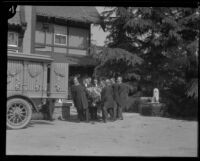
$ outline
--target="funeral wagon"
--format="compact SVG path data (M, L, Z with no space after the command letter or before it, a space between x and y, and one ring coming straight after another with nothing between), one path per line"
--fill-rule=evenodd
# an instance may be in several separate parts
M7 128L17 129L25 127L30 121L34 113L39 113L42 106L48 102L48 106L54 106L57 99L67 99L68 83L68 63L54 63L52 58L44 55L16 53L12 52L8 52L7 75Z

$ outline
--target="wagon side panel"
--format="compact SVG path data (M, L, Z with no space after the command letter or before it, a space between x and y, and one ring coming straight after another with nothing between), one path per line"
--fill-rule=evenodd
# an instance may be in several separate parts
M8 95L12 93L13 94L22 94L23 86L23 61L15 60L8 60L7 67L8 67L7 70L7 89Z
M67 98L68 92L68 64L66 63L52 63L51 66L51 71L50 88L50 97L53 98Z
M24 90L24 94L25 94L32 98L41 98L46 97L46 90L47 86L46 77L46 71L43 63L27 61L26 63L25 61L25 65L24 82L24 86L25 86Z

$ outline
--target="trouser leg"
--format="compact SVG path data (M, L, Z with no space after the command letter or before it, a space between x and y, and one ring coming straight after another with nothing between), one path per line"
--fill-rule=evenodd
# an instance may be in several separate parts
M113 118L113 112L111 107L110 109L109 107L108 112L110 116L110 118Z
M97 120L97 107L94 107L94 119Z
M118 119L120 115L120 111L119 107L120 109L119 105L117 105L116 110L116 118Z
M89 114L91 121L92 119L92 108L93 107L89 106Z
M89 112L90 120L93 120L94 118L93 114L94 116L94 108L90 106L89 108Z
M79 108L78 110L77 108L78 120L82 121L82 112Z
M84 109L85 117L86 122L90 121L89 120L89 109L87 108L88 109Z
M53 121L51 120L53 120L54 106L54 102L53 101L49 101L48 106L49 104L49 120Z
M92 113L91 114L92 116L92 120L94 120L94 117L95 107L92 107L92 111L91 109Z
M115 106L113 109L113 120L116 120L117 108Z
M116 102L114 103L113 114L113 120L116 120L117 116L117 108L118 106Z
M122 106L119 106L119 119L123 119L122 110Z
M103 107L101 107L102 111L101 109L102 116L102 120L103 120L105 116L104 115L104 111Z
M107 121L107 117L108 113L107 114L107 109L108 108L104 107L102 108L103 120L105 123Z
M111 117L111 118L113 121L116 120L116 108L111 108L109 109L109 113Z

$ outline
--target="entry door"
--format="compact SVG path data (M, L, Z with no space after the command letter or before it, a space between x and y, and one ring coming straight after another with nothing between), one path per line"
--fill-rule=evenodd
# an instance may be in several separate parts
M50 97L53 98L67 98L68 94L68 64L66 63L53 63L51 64L50 81Z

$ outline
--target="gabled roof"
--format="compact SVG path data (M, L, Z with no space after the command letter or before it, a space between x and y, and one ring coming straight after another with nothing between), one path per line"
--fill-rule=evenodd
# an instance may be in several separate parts
M53 17L58 18L64 19L77 21L81 22L92 23L99 24L101 21L100 15L99 14L95 7L85 6L36 6L36 13L37 15Z

